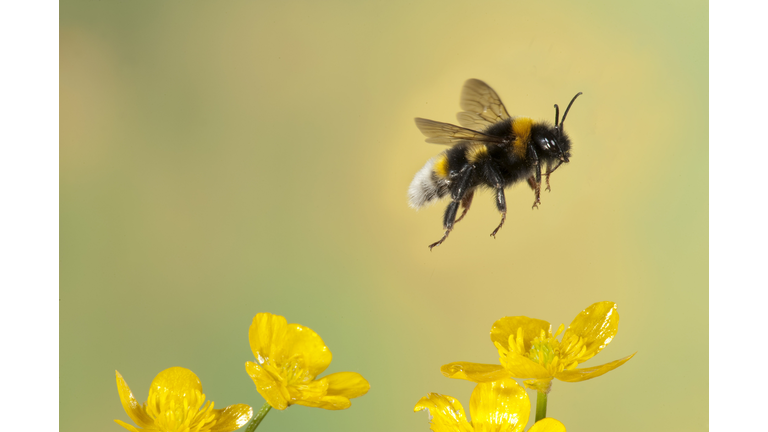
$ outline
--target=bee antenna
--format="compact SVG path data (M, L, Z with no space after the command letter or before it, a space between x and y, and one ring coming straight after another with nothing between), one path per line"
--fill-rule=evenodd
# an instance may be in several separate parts
M562 121L560 124L562 126L571 107L574 102L578 96L582 95L582 92L580 92L576 94L567 107L565 111L563 116Z
M558 127L559 121L559 108L557 104L555 104L554 107L556 112L555 121L555 127Z

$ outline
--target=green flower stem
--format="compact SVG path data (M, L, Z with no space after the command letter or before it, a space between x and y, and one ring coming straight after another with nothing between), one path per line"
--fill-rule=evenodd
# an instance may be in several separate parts
M537 422L542 419L546 417L547 403L547 394L541 391L537 392L536 414L535 421Z
M261 408L255 416L251 420L247 425L244 432L254 432L259 425L263 419L271 409L271 405L266 401Z

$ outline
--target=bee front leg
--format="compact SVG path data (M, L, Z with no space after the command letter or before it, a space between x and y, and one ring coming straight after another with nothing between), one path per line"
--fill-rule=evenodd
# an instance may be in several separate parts
M532 184L532 189L534 189L535 199L531 209L537 208L540 203L541 179L541 165L539 161L538 156L535 150L532 145L529 145L529 151L534 164L535 176L531 176L528 180L529 184Z
M557 165L553 168L547 167L547 172L545 173L547 186L546 187L546 191L551 191L550 184L550 175L558 168L562 165L562 161L558 160Z
M456 221L456 215L459 205L468 194L474 194L469 189L469 184L473 174L474 166L468 164L459 174L453 185L451 193L452 201L447 207L444 216L444 229L446 230L442 238L438 241L429 245L430 252L435 247L441 244L445 241L452 230ZM471 204L471 196L470 195L469 200Z

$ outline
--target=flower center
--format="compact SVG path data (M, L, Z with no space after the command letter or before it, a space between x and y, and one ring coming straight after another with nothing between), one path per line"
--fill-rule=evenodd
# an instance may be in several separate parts
M294 356L281 365L275 365L268 360L260 365L268 372L279 382L287 386L300 384L310 380L314 377L310 377L307 368L303 367L305 362L298 356Z
M526 355L533 361L546 368L549 373L553 376L564 370L569 370L575 368L578 363L570 361L564 361L561 343L555 338L562 333L565 326L561 324L554 335L549 332L541 331L539 336L535 338L531 341L531 346Z
M528 353L528 357L535 362L543 365L547 365L553 362L559 355L559 343L553 338L547 338L542 334L541 336L534 339L530 350Z
M188 393L179 394L172 392L164 392L152 393L146 405L146 411L149 416L154 419L155 426L162 432L208 432L216 423L212 401L205 402L205 395L198 390L193 390Z

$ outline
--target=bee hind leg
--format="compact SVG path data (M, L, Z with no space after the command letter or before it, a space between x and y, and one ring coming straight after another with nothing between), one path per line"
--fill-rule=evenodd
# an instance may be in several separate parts
M452 202L448 205L444 214L444 219L443 224L446 231L440 240L428 246L431 252L431 249L443 243L446 239L452 230L456 221L456 215L460 204L464 202L465 197L469 196L467 204L467 210L471 201L474 190L470 187L470 183L475 166L467 165L461 172L458 179L454 183L451 193ZM462 214L462 218L466 211Z
M474 196L474 191L470 191L461 199L460 203L463 210L461 215L450 223L450 227L446 229L445 233L441 239L433 244L429 245L430 250L444 242L453 228L453 225L463 219L470 207ZM444 217L445 225L448 225L447 221L455 216L458 209L459 202L452 202L446 210L446 213Z
M435 247L441 244L445 241L452 230L455 222L456 213L457 213L460 201L452 201L446 209L444 216L444 227L446 230L442 238L438 241L429 245L430 251Z
M438 241L429 245L428 248L429 246L430 251L435 247L441 244L445 241L449 234L451 230L446 230L445 233L442 238Z

